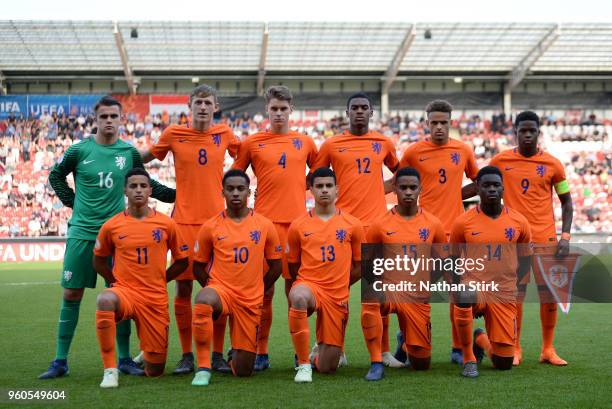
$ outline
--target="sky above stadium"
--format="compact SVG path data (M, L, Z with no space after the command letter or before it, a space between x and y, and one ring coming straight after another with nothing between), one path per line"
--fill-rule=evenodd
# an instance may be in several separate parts
M87 1L79 0L58 0L45 2L38 0L17 0L4 5L0 19L39 20L152 20L245 21L354 21L425 22L556 22L610 22L612 14L612 0L559 0L555 1L521 0L436 0L432 1L380 0L275 0L197 0L149 0L145 2L118 0Z

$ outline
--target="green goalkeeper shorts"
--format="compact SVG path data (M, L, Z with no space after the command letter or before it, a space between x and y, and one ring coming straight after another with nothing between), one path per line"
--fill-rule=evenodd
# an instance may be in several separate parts
M95 241L80 239L68 238L66 244L61 281L62 287L75 289L86 288L95 288L96 284L97 274L93 267L93 253Z

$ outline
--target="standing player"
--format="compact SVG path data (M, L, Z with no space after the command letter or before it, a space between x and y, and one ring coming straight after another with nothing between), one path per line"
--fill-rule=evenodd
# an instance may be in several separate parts
M463 276L464 284L469 278L475 281L498 282L499 288L497 292L480 293L476 304L460 300L454 305L456 326L461 344L464 362L462 375L468 377L478 377L477 361L481 360L485 350L489 355L495 368L505 370L512 369L516 331L516 295L518 279L525 273L530 264L531 242L530 226L525 217L515 210L502 205L503 181L500 169L487 165L478 172L477 183L480 205L459 216L453 225L450 240L452 257L462 257L460 244L467 243L466 251L463 255L466 260L482 258L482 254L487 255L484 267L479 274L475 269ZM479 329L472 333L473 317L484 315L487 334ZM453 278L455 282L460 276L458 271Z
M336 177L330 168L317 168L311 176L311 190L315 200L315 208L293 222L290 227L288 236L289 248L288 263L294 283L289 294L289 328L298 360L295 383L312 382L312 369L309 357L309 345L310 333L308 316L317 311L316 335L319 353L314 356L312 365L322 373L334 373L338 365L342 352L348 315L349 286L360 278L361 244L363 240L363 229L360 221L334 205L337 194Z
M112 97L106 96L99 100L94 109L96 115L97 133L79 143L74 144L67 149L61 162L55 165L49 174L49 182L64 205L73 209L72 216L69 225L61 284L64 289L62 305L60 313L56 343L56 355L48 370L38 377L44 379L60 377L68 373L67 358L78 320L80 305L85 288L96 288L96 271L87 260L91 260L96 236L102 224L125 208L123 193L124 177L130 169L143 166L140 155L134 147L119 139L118 132L122 117L121 104ZM117 330L117 343L119 355L119 370L125 373L140 375L145 374L131 359L129 352L130 320L119 322ZM175 191L152 181L152 197L167 202L173 202L175 198ZM76 192L69 187L65 177L73 172Z
M420 174L413 168L406 167L398 170L394 179L393 184L398 204L370 226L366 234L366 243L371 244L402 244L414 252L413 257L430 257L431 244L446 243L446 234L439 219L418 206L418 200L421 189ZM382 312L385 316L393 312L397 314L401 330L405 335L404 347L407 352L411 367L416 370L429 370L431 357L431 338L430 305L414 299L403 302L388 302L384 304L362 303L361 325L370 355L371 367L365 379L373 382L382 379L384 372L381 350L382 328Z
M338 178L339 192L337 207L357 218L361 221L366 231L373 221L383 215L387 210L383 179L383 164L394 173L398 167L398 161L394 144L387 138L378 132L369 130L369 122L373 114L372 102L366 93L358 93L348 97L346 113L349 119L349 130L340 135L333 136L322 144L315 163L311 168L327 167L331 165ZM399 367L403 366L402 362L397 361L389 351L388 326L388 318L385 317L383 335L383 359L386 366Z
M177 223L182 237L189 243L193 243L200 228L203 223L223 210L223 198L221 194L224 163L226 150L234 158L238 150L239 143L230 128L225 124L213 125L213 114L219 110L216 91L213 87L206 85L197 86L191 93L189 103L192 119L191 126L172 125L165 129L158 142L147 151L141 153L145 163L155 159L163 160L169 151L173 153L176 173L177 195L172 217ZM174 306L175 316L183 355L174 371L175 375L194 372L194 358L192 350L191 299L194 276L191 266L177 278ZM226 366L220 356L216 356L216 365ZM224 324L220 336L224 336ZM193 250L189 256L193 258Z
M500 153L491 160L491 165L497 166L502 172L505 182L504 203L524 215L531 224L535 253L554 253L561 257L569 254L569 243L573 212L573 208L571 195L563 166L559 160L538 148L539 126L539 117L534 112L527 111L519 113L515 120L514 128L518 141L518 147ZM541 296L540 314L542 333L542 349L539 362L547 362L554 365L567 366L567 362L558 356L553 345L554 331L557 319L557 304L543 301ZM560 240L557 242L552 203L552 194L553 186L562 205L562 231ZM523 305L520 301L517 307L517 339L514 365L519 365L522 358L520 339ZM533 268L540 295L548 293L544 279L536 273L539 269ZM520 284L519 291L524 296L529 275L524 282Z
M115 338L115 321L135 319L141 348L144 352L145 375L153 377L161 376L164 370L168 344L168 297L166 284L180 274L188 265L188 245L182 240L172 219L148 207L148 200L151 193L151 180L145 169L135 168L126 173L124 190L128 201L128 208L107 221L101 228L96 241L93 260L94 267L111 286L97 297L96 328L104 369L102 388L118 387L118 371L116 367ZM172 254L174 262L166 271L166 260L168 249ZM108 264L107 260L111 255L114 261L112 269Z
M464 212L462 200L462 183L464 174L469 178L474 180L478 171L473 151L468 145L460 141L448 137L451 123L452 106L445 100L434 100L427 105L426 110L430 137L410 145L404 153L400 161L400 167L410 166L418 170L422 179L422 191L420 197L420 206L441 220L448 238L453 221ZM453 309L451 304L450 309L450 316L452 328L452 341L451 362L462 364L461 350L458 341L456 330L453 324ZM398 344L399 360L406 358Z
M272 221L277 231L283 249L287 248L287 232L291 222L306 213L305 201L306 183L306 165L312 166L316 158L317 150L312 138L289 130L289 118L293 109L291 92L286 86L272 86L265 92L266 108L271 126L270 131L260 132L251 136L242 142L233 168L246 170L250 164L257 178L257 195L254 210ZM255 370L260 371L269 368L268 341L272 320L272 299L275 287L271 287L264 297L261 323L259 327ZM287 296L290 288L290 279L285 254L283 250L282 273L285 280L285 291Z
M250 193L248 176L242 170L230 170L223 177L223 193L225 197L227 209L208 221L200 228L195 246L194 272L199 282L203 287L196 297L193 318L193 329L198 361L198 369L192 382L196 387L209 385L211 374L210 350L213 333L213 319L229 316L232 351L230 364L232 372L237 376L251 376L255 360L257 332L260 320L264 291L273 286L281 271L281 258L282 248L272 222L247 207L247 200ZM263 276L264 258L269 266L268 272Z

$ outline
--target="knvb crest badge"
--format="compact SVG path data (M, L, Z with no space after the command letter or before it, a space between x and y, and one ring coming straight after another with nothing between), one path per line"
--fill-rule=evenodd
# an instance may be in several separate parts
M126 158L122 156L115 156L115 163L117 167L122 171L126 164Z
M419 231L419 239L424 242L429 238L430 233L430 229L426 228L420 228Z
M380 142L373 142L372 145L372 149L374 153L379 154L381 153L382 146Z
M249 234L250 239L256 244L258 244L261 238L261 231L259 230L253 230L255 231L251 231Z
M293 137L292 142L293 145L296 150L301 150L302 146L302 141L298 138L294 138Z
M221 135L217 134L216 134L212 136L213 142L218 148L220 146L221 140Z
M340 243L344 243L347 237L347 233L345 229L337 229L336 232L336 238Z
M536 172L538 176L543 177L544 177L546 170L545 166L543 165L537 165L536 168Z
M456 165L458 165L460 161L460 155L458 152L454 152L450 154L452 163Z
M154 229L152 232L152 236L155 242L160 243L162 237L162 233L161 229Z
M507 228L505 228L505 237L508 241L512 241L515 236L515 229L511 227Z

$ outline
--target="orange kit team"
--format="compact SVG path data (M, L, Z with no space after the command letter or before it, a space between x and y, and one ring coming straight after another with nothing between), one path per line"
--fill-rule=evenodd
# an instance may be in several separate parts
M371 225L366 234L366 243L371 244L401 244L410 248L414 253L414 257L418 257L417 252L430 258L431 245L446 243L446 234L439 219L418 206L418 198L422 187L419 173L415 168L405 167L398 170L393 181L393 185L398 204ZM370 354L371 366L365 378L369 381L377 381L383 379L384 371L381 349L382 330L382 314L387 315L393 312L397 314L401 330L404 335L403 350L407 352L410 367L416 370L429 370L431 358L431 337L430 304L416 301L410 302L362 303L361 325L368 350Z
M517 137L518 146L498 154L491 160L490 164L498 167L503 174L505 190L504 203L524 215L530 223L535 253L552 253L561 258L569 253L569 243L573 212L572 198L563 166L560 161L538 147L538 138L540 134L540 119L534 112L526 111L518 114L515 119L514 130ZM542 339L542 346L540 361L562 366L568 363L558 356L553 345L554 334L557 318L557 305L548 294L546 283L539 273L539 269L533 268L541 299L540 312ZM562 206L562 232L559 242L557 238L554 219L552 194L554 188ZM521 301L517 307L517 339L514 365L520 364L522 357L520 338L523 306ZM525 281L519 285L519 293L524 296L529 278L528 274Z
M311 168L327 167L331 165L337 177L339 195L336 206L361 221L366 231L375 219L384 215L387 210L383 177L383 164L393 173L398 169L398 163L395 147L392 141L378 132L369 130L369 122L374 113L371 100L366 93L357 93L349 97L346 111L349 121L349 130L339 135L331 137L322 144L315 163ZM383 341L382 348L384 365L395 367L400 367L404 364L396 360L389 351L388 324L388 317L384 317L383 326ZM342 364L346 364L346 359L343 354Z
M183 238L190 244L194 242L198 231L203 223L223 210L222 181L225 156L227 151L234 158L238 151L239 143L230 128L225 124L213 125L213 114L219 110L216 89L207 85L200 85L191 92L189 103L192 119L190 126L172 125L165 129L157 143L141 154L145 163L155 159L163 160L169 152L173 152L176 177L176 201L172 216L176 222ZM192 349L192 312L191 299L194 277L191 264L176 280L176 295L174 302L175 314L183 355L173 373L178 374L194 372L194 359ZM216 367L227 372L229 369L220 354L215 354ZM219 332L220 352L223 348L223 339L225 327L224 322ZM190 257L193 258L193 250L190 250Z
M342 353L348 314L349 286L360 279L361 246L364 236L363 228L360 221L334 205L337 194L336 177L330 168L317 168L310 177L311 191L315 200L315 207L306 214L291 223L288 234L289 251L288 260L290 272L294 281L289 294L289 329L298 360L297 373L294 379L297 383L312 382L312 367L323 373L334 373L339 364ZM309 357L310 332L308 316L317 311L316 330L316 343Z
M409 146L404 153L400 161L400 167L410 166L418 170L421 177L422 190L420 196L420 207L439 218L443 225L447 236L449 236L452 224L464 211L462 200L466 198L468 192L462 192L463 174L474 181L478 171L472 148L463 142L449 138L452 110L451 104L443 100L434 100L427 105L426 109L429 137L424 139ZM462 364L461 351L455 327L452 324L452 339L451 362ZM403 362L407 359L402 347L402 334L399 332L396 358ZM450 319L453 324L453 309L451 304L450 309Z
M202 225L194 246L194 272L202 288L196 297L193 315L193 331L196 348L198 369L192 382L193 386L207 386L211 378L211 344L213 336L213 320L229 318L232 351L229 358L232 373L237 376L248 376L252 375L256 354L257 331L260 322L264 292L274 285L281 272L281 254L283 250L272 222L247 207L250 179L242 170L232 169L223 176L223 193L226 203L226 209ZM264 276L264 259L269 268Z
M285 291L287 295L290 288L290 277L286 261L287 233L291 222L306 213L306 166L312 166L316 158L317 150L311 137L289 130L289 118L293 110L293 96L286 86L272 86L265 92L266 109L270 122L270 130L254 134L241 143L237 158L233 165L234 169L246 170L250 165L257 179L257 192L254 210L274 222L283 250L282 275L285 280ZM275 287L271 287L264 297L261 323L259 327L255 371L261 371L269 368L268 339L272 322L272 300Z
M157 377L163 375L167 353L169 324L167 282L179 275L188 265L188 245L182 239L175 223L171 218L148 207L148 200L152 192L150 177L144 169L136 168L128 171L125 177L124 191L128 201L127 209L117 214L103 224L98 234L94 248L93 267L111 285L97 297L96 330L104 367L104 373L101 388L118 387L118 373L115 348L116 323L124 320L133 319L136 323L140 346L144 356L144 367L146 376ZM166 270L166 259L168 250L172 252L173 264ZM114 260L112 269L107 262L107 258L112 255Z
M531 262L531 236L529 222L519 212L502 204L502 197L504 190L502 175L498 167L486 166L479 171L477 177L477 189L481 204L459 216L453 225L450 238L451 246L451 257L480 258L483 253L487 254L483 272L474 274L471 278L477 278L489 282L498 281L500 290L496 292L480 293L475 301L459 297L453 306L455 310L454 317L463 353L463 376L473 378L479 375L477 365L486 353L496 369L507 370L512 368L516 335L516 303L517 283L528 270ZM472 332L473 318L484 316L486 333L480 329ZM456 272L452 281L467 280L467 275L460 275ZM464 254L462 254L462 243L468 243Z

